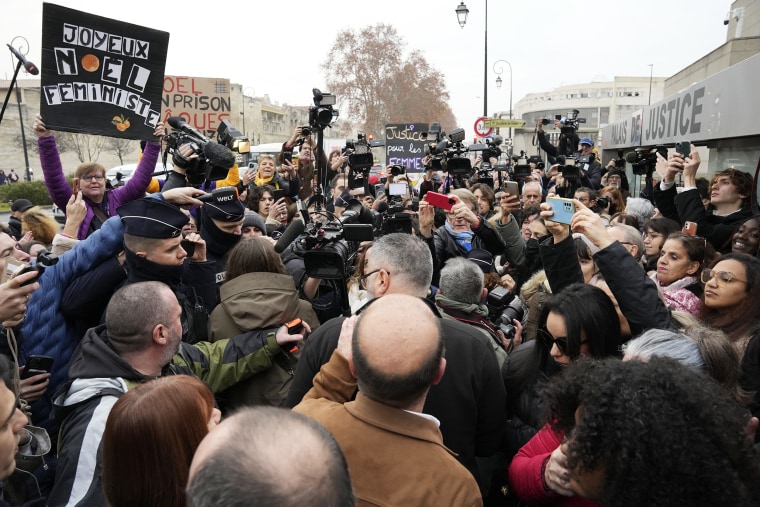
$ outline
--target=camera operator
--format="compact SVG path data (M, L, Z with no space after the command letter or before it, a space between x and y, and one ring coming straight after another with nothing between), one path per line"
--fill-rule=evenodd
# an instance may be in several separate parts
M567 157L572 156L576 146L579 144L579 137L576 132L560 134L558 146L554 146L547 138L543 129L545 119L541 117L537 119L536 136L541 149L547 153L551 165L557 164L556 157L561 155ZM554 119L554 126L561 130L564 124L561 119Z
M316 143L311 133L311 128L308 125L296 127L290 139L283 144L281 151L278 157L280 164L287 169L288 173L298 177L300 181L301 187L297 197L304 202L313 194L313 184L321 182L327 176L318 174L316 166L315 152L317 148ZM297 166L285 160L284 153L291 153L296 146L300 146ZM322 156L324 168L327 168L327 157L323 152Z

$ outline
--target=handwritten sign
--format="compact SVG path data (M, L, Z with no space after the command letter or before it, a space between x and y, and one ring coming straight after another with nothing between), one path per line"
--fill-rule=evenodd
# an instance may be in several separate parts
M161 116L168 125L167 118L173 116L179 116L185 119L189 125L210 138L214 136L222 120L226 119L235 124L231 117L230 79L177 76L165 76L163 84L162 110Z
M40 110L46 124L50 129L130 139L149 139L160 119L161 95L169 37L168 33L98 16L48 3L43 3L43 18L41 94Z
M420 172L424 171L423 161L424 157L424 147L427 142L425 139L428 129L428 123L413 123L409 124L386 124L386 156L387 164L394 165L401 165L408 172Z

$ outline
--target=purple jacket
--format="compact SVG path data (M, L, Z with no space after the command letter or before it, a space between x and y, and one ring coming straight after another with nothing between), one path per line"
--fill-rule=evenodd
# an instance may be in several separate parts
M125 186L106 191L107 210L103 210L108 217L116 215L116 209L120 206L145 195L145 191L152 177L160 151L160 143L147 142L143 156L132 176ZM45 185L52 200L61 210L65 210L72 193L71 189L65 177L56 143L54 136L47 136L38 138L38 146ZM93 208L94 203L85 198L87 212L78 232L78 239L86 239L94 215Z

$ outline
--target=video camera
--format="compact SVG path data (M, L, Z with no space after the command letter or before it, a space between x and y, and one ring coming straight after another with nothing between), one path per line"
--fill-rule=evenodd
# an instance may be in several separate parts
M363 188L369 177L369 169L374 165L374 157L371 151L371 148L384 145L381 141L376 141L369 139L362 133L358 133L356 142L352 139L347 139L344 147L342 151L344 155L348 155L348 164L350 168L348 176L348 185L350 189ZM399 166L393 166L400 168L401 172L393 173L395 175L402 174L404 169Z
M657 152L660 151L663 156L667 157L667 149L663 147L640 148L635 149L633 152L628 152L625 156L625 161L632 164L632 171L634 175L645 175L655 170L657 159Z
M167 122L172 128L172 132L165 137L166 143L166 148L163 155L164 166L168 156L171 152L173 164L186 170L186 177L191 186L199 186L205 181L218 180L226 178L229 170L236 164L236 158L231 149L225 143L237 144L238 148L244 148L247 140L243 135L238 136L234 133L241 134L229 122L221 124L217 132L220 143L215 142L205 136L189 125L183 117L170 117ZM187 145L192 149L197 158L186 158L179 154L179 148ZM250 152L250 146L248 142L248 149Z
M326 127L330 127L340 113L332 107L336 104L336 96L328 93L323 93L317 88L312 89L314 106L309 108L309 125L314 128L322 130ZM307 136L304 132L302 127L302 135Z
M317 218L321 215L315 213L311 215L299 240L300 247L305 251L303 257L306 275L312 278L331 280L345 280L350 276L354 266L354 259L359 242L373 240L373 217L372 212L355 199L351 199L348 204L340 219L329 219L326 223Z
M579 124L586 123L586 118L578 118L579 110L573 109L567 113L567 117L563 117L560 115L555 115L555 120L559 120L561 125L560 130L562 134L570 134L574 133L579 128Z
M470 175L472 171L472 165L469 157L462 155L468 152L485 150L489 147L484 144L475 144L465 147L463 143L465 136L465 132L463 128L458 128L453 130L447 135L440 127L440 123L432 123L425 137L427 143L424 148L424 155L430 155L432 161L440 161L443 170L447 171L452 175L457 176Z

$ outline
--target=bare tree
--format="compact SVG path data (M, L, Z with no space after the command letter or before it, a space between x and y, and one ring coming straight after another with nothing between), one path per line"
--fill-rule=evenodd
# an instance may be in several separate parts
M442 74L430 66L419 52L415 51L404 57L405 42L391 25L379 23L362 29L357 33L351 30L344 30L338 33L326 60L322 65L330 92L336 94L345 116L360 123L367 132L383 133L385 124L393 122L425 122L438 121L445 127L453 127L455 123L453 115L447 105L448 95Z
M107 138L107 142L105 144L105 148L115 153L118 157L121 165L124 165L124 156L128 155L134 151L136 146L136 141L127 139L115 138Z
M91 135L66 132L56 132L56 140L59 148L59 152L70 151L74 152L81 163L97 161L101 153L106 146L107 138L100 136Z

